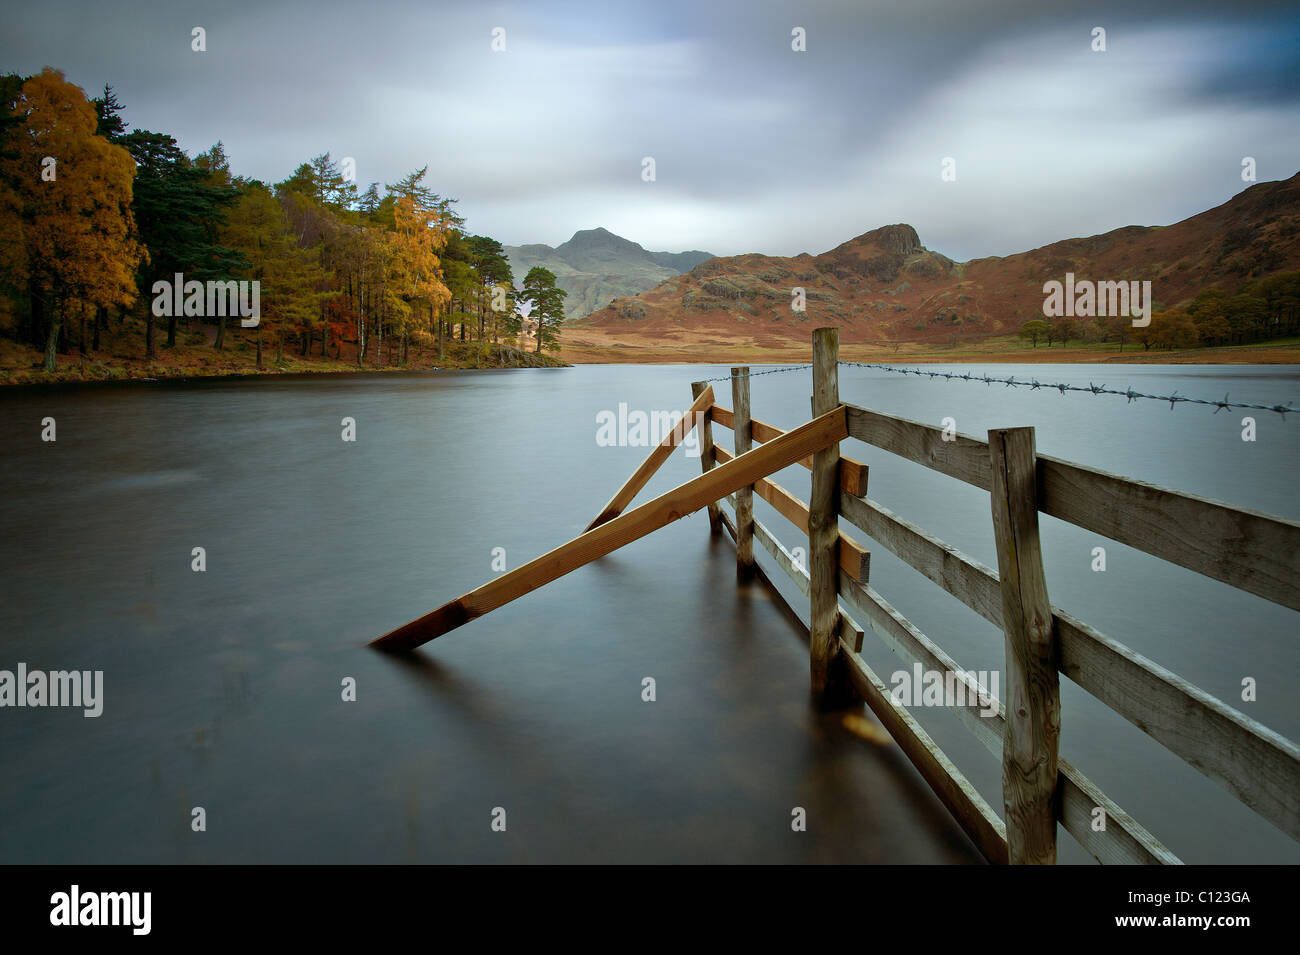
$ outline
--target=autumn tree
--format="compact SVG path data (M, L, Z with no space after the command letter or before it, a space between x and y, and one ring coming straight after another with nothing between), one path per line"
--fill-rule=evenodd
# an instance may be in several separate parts
M255 334L257 368L263 368L262 332L269 327L276 336L277 363L282 363L286 328L298 327L308 336L328 286L328 277L313 253L298 246L289 230L288 219L281 204L263 183L253 182L248 184L229 215L221 233L222 242L237 250L248 263L245 273L248 279L259 281L261 316Z
M24 79L16 74L0 76L0 328L16 330L21 312L27 311L28 275L22 213L23 203L18 187L19 179L26 175L22 134L24 117L21 102ZM33 329L33 339L39 330Z
M447 244L448 229L436 204L422 205L420 195L409 192L398 197L394 207L395 225L392 242L394 255L394 293L398 300L397 311L401 318L402 361L406 359L411 329L423 325L421 318L426 310L432 318L449 303L451 294L441 277L439 254Z
M1103 318L1099 320L1103 330L1108 337L1114 337L1120 345L1118 350L1122 352L1125 344L1131 336L1133 330L1132 319L1126 315Z
M1196 347L1200 338L1198 327L1186 311L1179 309L1170 309L1152 316L1151 330L1152 328L1151 343L1169 350Z
M95 133L99 118L79 87L66 81L61 73L48 68L22 85L21 108L24 119L16 190L22 205L23 234L31 299L49 316L44 368L55 371L59 331L67 316L76 314L84 318L87 309L130 305L137 295L133 276L142 256L132 215L132 163L130 153Z

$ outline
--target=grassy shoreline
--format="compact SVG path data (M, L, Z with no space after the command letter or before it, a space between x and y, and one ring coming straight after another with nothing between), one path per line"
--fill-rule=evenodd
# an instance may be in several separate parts
M77 353L60 355L57 371L49 374L40 367L43 354L7 341L0 345L0 385L21 386L234 378L331 376L531 367L567 367L584 364L802 364L811 361L811 349L787 343L697 343L685 345L612 345L568 344L557 357L491 344L485 350L478 342L446 342L441 361L435 348L411 348L407 363L359 366L352 360L286 354L284 362L276 362L274 350L263 346L263 368L257 368L255 346L242 339L221 352L204 343L179 344L174 348L158 347L158 358L146 360L142 342L127 342L83 357ZM885 364L1082 364L1087 363L1228 365L1239 364L1300 364L1300 340L1209 348L1149 351L1129 346L1121 353L1112 345L1042 346L1034 348L996 339L957 347L841 345L843 360Z
M1090 364L1113 363L1156 364L1300 364L1300 338L1242 345L1171 350L1148 350L1129 344L1120 352L1113 343L1033 348L1010 336L951 346L902 342L900 346L841 343L840 355L843 360L885 364ZM567 343L561 355L573 364L755 364L810 363L812 346L782 342L704 342L676 345L589 342Z
M59 355L56 371L47 373L41 366L44 355L12 342L0 342L0 385L20 386L67 384L294 376L412 373L438 371L568 367L570 363L553 356L490 343L485 350L478 342L446 342L441 359L436 347L411 347L405 363L392 363L388 354L382 366L368 360L363 366L352 360L285 353L284 361L277 361L275 349L263 343L262 367L258 369L255 345L247 340L235 340L228 349L216 350L206 342L179 343L173 348L158 345L155 359L145 357L143 340L128 339L82 357L77 351Z

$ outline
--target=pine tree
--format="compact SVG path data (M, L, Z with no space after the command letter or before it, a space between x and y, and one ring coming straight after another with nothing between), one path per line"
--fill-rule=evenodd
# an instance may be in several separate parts
M567 293L555 285L555 274L540 266L533 266L525 277L523 290L518 297L530 306L528 318L537 322L537 354L544 348L554 351L560 348L558 329L564 318L563 301Z

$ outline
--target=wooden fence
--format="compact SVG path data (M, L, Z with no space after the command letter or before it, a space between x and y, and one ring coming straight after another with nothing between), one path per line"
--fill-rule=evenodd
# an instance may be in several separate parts
M1038 513L1047 514L1288 607L1300 610L1300 524L1036 454L1032 428L993 429L986 440L948 433L930 425L846 404L849 436L989 492L999 567L990 569L866 496L867 467L840 455L835 447L814 455L811 506L767 478L730 496L737 518L719 515L744 563L755 539L810 599L812 685L835 692L837 669L875 714L990 862L1054 863L1058 822L1101 862L1177 863L1179 859L1057 752L1061 721L1058 676L1062 673L1291 836L1300 840L1300 747L1050 603L1039 547ZM1004 631L1006 643L1005 685L1010 709L990 697L953 658L890 605L867 583L868 552L838 529L842 518ZM955 714L1003 763L1003 818L989 806L861 658L861 633L848 614L855 613L897 654L966 688ZM735 458L716 444L712 424L736 429L736 456L784 432L751 416L747 368L735 368L732 410L713 404L704 421L705 470ZM821 328L814 333L814 412L838 401L838 330ZM745 499L755 491L809 538L807 570L762 522L753 520ZM1096 809L1104 810L1105 828L1094 827Z
M707 508L712 534L726 529L737 545L737 574L743 579L762 573L753 555L756 540L810 600L810 680L825 706L863 699L985 857L995 863L1054 864L1058 822L1101 862L1178 863L1179 859L1058 753L1061 717L1058 676L1062 673L1295 839L1300 839L1300 747L1050 603L1040 552L1038 515L1047 514L1292 609L1300 610L1300 524L1036 454L1033 428L995 429L984 440L844 403L838 389L838 329L814 331L812 421L787 432L752 417L747 368L732 369L732 409L720 407L707 383L695 382L690 411L577 538L379 638L371 645L406 652L694 511ZM999 568L992 570L867 497L868 466L839 453L846 438L859 440L989 492ZM887 549L1005 633L1006 707L869 585L870 551L841 528L841 519ZM952 712L1003 762L1003 815L987 803L862 658L864 632L859 619L897 653L963 690ZM702 475L628 512L625 508L693 428L700 428ZM756 493L808 538L806 568L753 514ZM796 462L811 471L811 494L807 504L770 478ZM714 424L734 431L733 453L715 443ZM1094 827L1097 809L1104 811L1105 827ZM730 502L734 518L719 506Z

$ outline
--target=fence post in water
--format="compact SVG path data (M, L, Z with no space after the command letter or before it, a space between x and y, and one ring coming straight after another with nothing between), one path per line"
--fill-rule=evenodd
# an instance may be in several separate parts
M753 516L753 485L738 490L735 496L735 510L737 537L737 578L745 582L753 577L755 566L753 546L754 521ZM752 447L749 367L733 367L731 371L732 377L734 450L737 456L750 451Z
M1033 428L989 430L988 439L992 471L991 501L1001 587L1006 655L1006 729L1003 742L1003 796L1010 863L1015 864L1055 864L1056 858L1058 751L1060 707L1056 643L1053 616L1045 582L1039 536L1035 441Z
M699 436L701 452L702 473L706 473L716 465L711 427L712 417L712 407L705 412L701 423ZM719 504L712 502L707 507L711 533L715 535L721 534L722 530ZM698 399L708 386L707 382L699 381L691 384L693 399Z
M838 618L839 484L840 443L836 442L813 454L813 462L808 526L809 536L810 607L810 668L813 693L826 705L838 705L854 697L843 668L832 665L839 650L837 631ZM813 334L813 416L817 417L840 406L838 383L838 328L817 328Z

